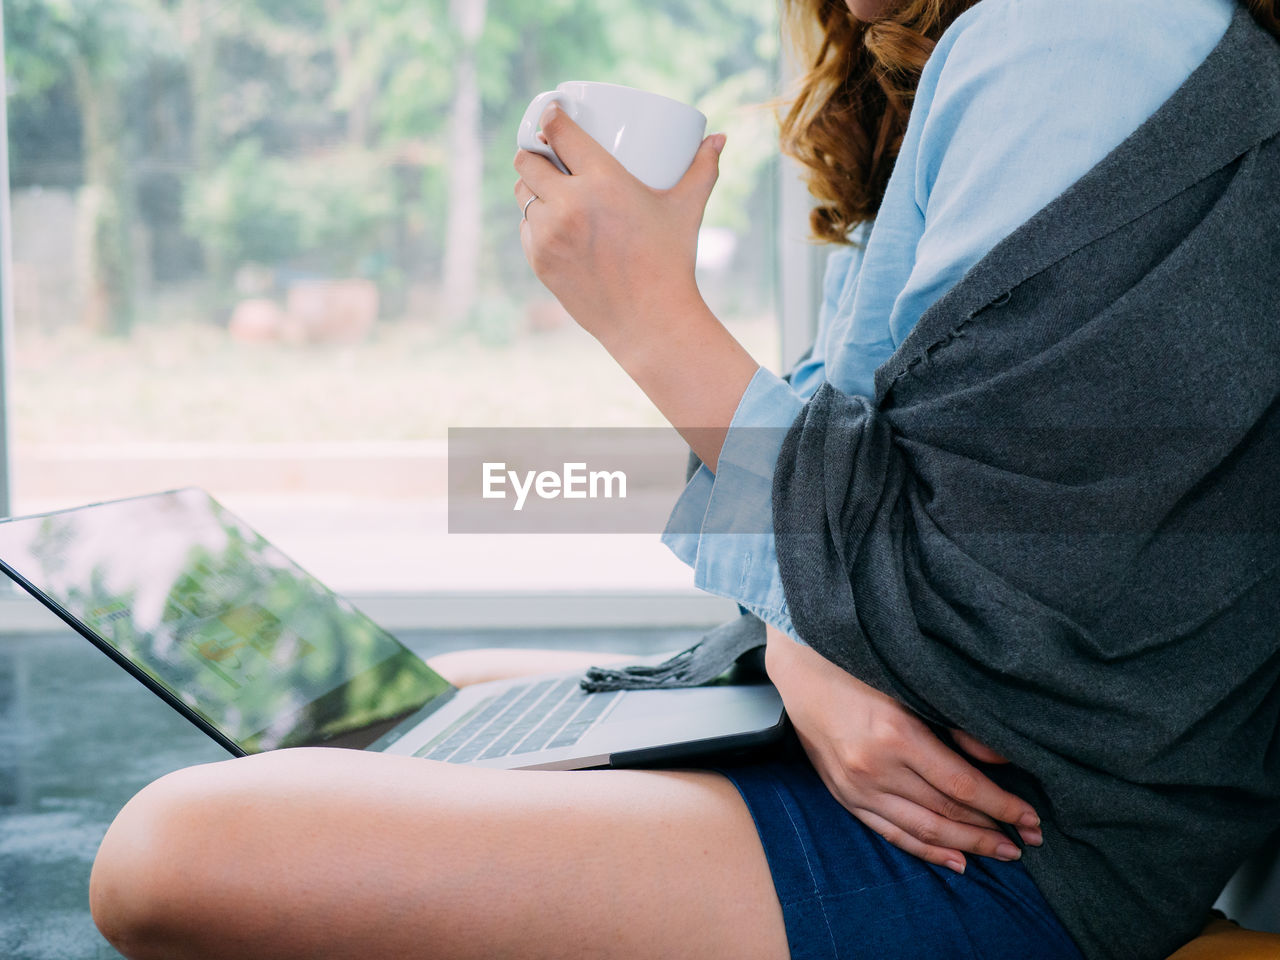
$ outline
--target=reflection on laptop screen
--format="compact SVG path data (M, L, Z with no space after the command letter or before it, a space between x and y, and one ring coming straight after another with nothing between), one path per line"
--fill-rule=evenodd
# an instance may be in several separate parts
M398 720L451 688L408 649L306 573L201 490L186 490L0 523L0 561L82 623L159 685L248 753L292 746L330 744L365 746Z

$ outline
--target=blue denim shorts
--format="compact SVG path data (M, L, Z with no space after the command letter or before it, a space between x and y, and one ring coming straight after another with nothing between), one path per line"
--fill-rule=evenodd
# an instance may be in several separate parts
M924 862L894 847L851 815L834 799L798 747L789 754L714 768L734 782L751 812L761 839L783 913L792 960L1082 960L1081 955L1019 861L1007 863L970 855L964 876Z

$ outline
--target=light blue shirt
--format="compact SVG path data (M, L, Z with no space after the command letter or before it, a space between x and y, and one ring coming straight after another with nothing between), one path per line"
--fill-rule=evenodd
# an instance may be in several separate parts
M700 467L677 502L662 540L694 570L698 588L735 600L767 622L796 637L779 578L771 515L772 475L785 432L824 380L845 393L874 397L874 371L897 350L923 313L1001 240L1066 189L1131 134L1178 88L1225 34L1236 0L983 0L958 17L942 37L924 68L903 143L880 209L862 248L839 248L829 257L818 329L812 353L792 371L790 385L763 368L756 373L740 401L722 449L716 474Z

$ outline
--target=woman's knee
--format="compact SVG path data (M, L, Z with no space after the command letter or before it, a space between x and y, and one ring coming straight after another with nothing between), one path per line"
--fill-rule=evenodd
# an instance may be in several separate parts
M450 803L437 803L435 785L452 779L440 764L357 751L310 748L278 751L180 770L147 786L122 809L101 843L90 883L91 910L100 931L130 958L188 958L317 956L304 935L330 923L336 930L364 929L349 909L364 903L400 847L392 831L381 830L384 820L412 813L415 826L434 822L447 834ZM431 898L431 858L413 858L413 878L422 904Z
M134 958L185 956L216 924L206 905L221 897L211 896L210 882L234 882L234 871L219 861L219 837L235 819L237 760L179 770L151 783L127 803L114 820L100 846L90 879L90 904L93 918L102 934L125 955Z

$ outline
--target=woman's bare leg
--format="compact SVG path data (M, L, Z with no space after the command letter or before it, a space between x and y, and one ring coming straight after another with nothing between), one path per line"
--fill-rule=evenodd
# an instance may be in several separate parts
M564 772L493 771L348 750L300 749L191 768L158 780L127 804L103 841L90 884L96 923L120 950L132 958L474 958L637 958L692 957L781 960L788 954L781 913L752 819L732 784L712 773L616 771Z

